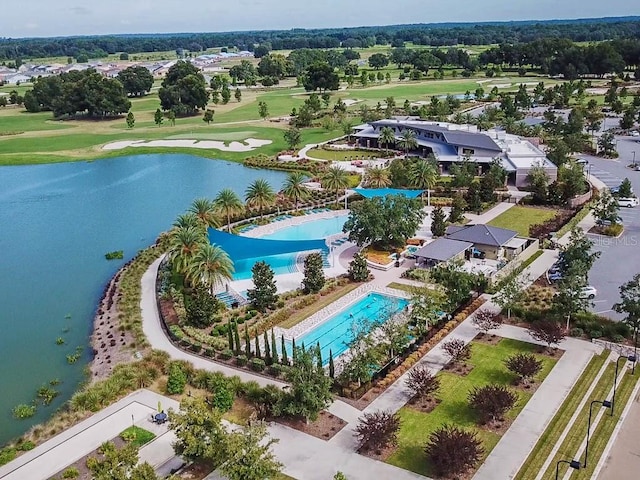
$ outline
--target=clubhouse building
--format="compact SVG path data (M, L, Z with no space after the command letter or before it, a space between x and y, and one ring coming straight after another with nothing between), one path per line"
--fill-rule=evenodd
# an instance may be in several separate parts
M379 144L381 128L388 127L393 130L396 138L396 150L399 141L406 130L413 130L418 146L408 154L426 157L432 153L436 158L442 174L446 174L452 164L461 162L466 158L478 165L478 174L484 173L489 167L494 158L499 158L507 172L509 184L519 187L527 186L527 175L532 167L539 165L544 167L552 182L557 178L557 168L532 141L494 129L479 131L475 125L461 125L442 122L422 121L414 117L396 117L373 122L355 127L355 136L360 146L366 148L383 148L387 146Z

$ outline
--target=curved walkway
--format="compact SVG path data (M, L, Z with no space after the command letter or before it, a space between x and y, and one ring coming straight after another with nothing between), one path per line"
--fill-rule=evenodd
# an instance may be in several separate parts
M220 372L228 376L239 376L243 382L256 381L262 386L270 384L282 387L286 384L245 371L232 368L183 351L174 346L170 341L162 327L156 300L155 284L158 269L162 256L152 263L148 270L143 274L141 282L141 299L140 303L143 331L152 348L167 352L172 359L190 361L196 368Z

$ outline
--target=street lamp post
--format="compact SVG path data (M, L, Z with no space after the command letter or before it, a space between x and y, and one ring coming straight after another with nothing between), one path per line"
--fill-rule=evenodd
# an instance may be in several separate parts
M611 408L613 404L609 401L605 400L602 401L598 400L593 400L590 405L588 421L587 437L585 451L585 458L583 466L585 469L587 466L588 456L588 452L590 436L590 429L592 414L592 408L594 404L599 404L606 408Z
M582 467L579 461L575 460L559 460L557 463L556 468L556 472L555 479L558 480L559 472L559 467L561 463L565 463L567 464L572 468L578 470Z
M615 400L617 384L618 373L619 367L619 363L620 359L628 360L633 362L634 366L635 366L636 359L635 355L626 356L620 355L616 361L616 366L614 380L614 387L612 399L611 403L610 416L613 416L614 412L615 404Z
M636 151L632 151L633 156L633 160L632 162L635 167L635 162L636 164L635 159Z

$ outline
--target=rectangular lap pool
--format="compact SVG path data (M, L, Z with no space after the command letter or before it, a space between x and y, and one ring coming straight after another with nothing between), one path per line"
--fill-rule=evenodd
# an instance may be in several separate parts
M362 326L368 326L372 329L388 320L394 315L402 310L409 304L409 300L375 293L369 293L354 303L349 305L300 337L295 339L296 346L301 346L303 342L306 347L315 347L319 342L324 366L328 363L330 349L333 355L334 359L346 351L349 343L353 340L356 333L361 330ZM291 344L289 343L286 347L291 354Z

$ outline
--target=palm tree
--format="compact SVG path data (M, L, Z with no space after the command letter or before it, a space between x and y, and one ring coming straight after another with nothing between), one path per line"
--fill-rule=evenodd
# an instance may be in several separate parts
M388 127L383 127L380 132L378 139L378 143L386 145L386 151L388 154L388 148L390 143L395 143L395 134L392 128Z
M230 225L231 217L234 213L238 213L244 210L244 205L239 196L232 190L227 188L220 191L214 200L215 207L226 215L228 230L230 233Z
M207 287L212 294L216 286L223 283L226 280L231 280L234 270L233 262L225 251L218 245L207 243L197 250L187 268L187 275L192 281L201 283Z
M248 207L258 207L261 220L263 217L263 210L264 208L273 204L275 200L275 193L269 183L263 179L257 179L246 189L245 196L245 200Z
M389 186L391 182L389 175L389 171L380 167L372 167L366 169L365 176L365 183L368 187L375 188L383 188Z
M200 227L189 227L185 228L175 228L171 230L170 234L168 251L170 259L175 269L180 273L186 273L189 266L196 253L205 243L206 239Z
M405 129L398 143L405 152L405 159L409 151L418 147L418 143L416 137L415 131L409 129Z
M333 165L327 169L322 178L321 181L323 187L335 191L336 195L336 204L338 203L339 197L339 192L341 189L345 189L349 186L348 173L337 165Z
M310 191L302 184L306 181L306 176L300 172L291 172L287 178L284 185L283 192L286 197L295 202L295 209L297 212L299 201L308 199L311 195Z
M190 227L198 229L202 226L197 216L192 212L186 212L188 213L181 214L177 217L173 224L174 227L179 228L188 228Z
M216 207L213 201L205 198L199 198L194 200L188 211L196 215L201 225L207 228L215 228L219 226L219 220L218 222Z
M430 189L434 187L437 181L439 175L435 166L433 163L424 159L419 159L411 165L409 169L409 176L411 185L419 189Z

